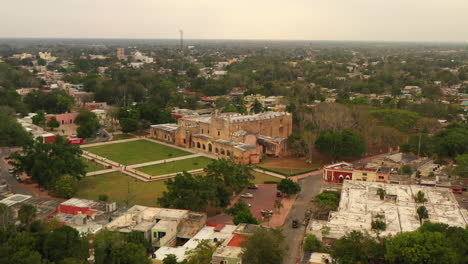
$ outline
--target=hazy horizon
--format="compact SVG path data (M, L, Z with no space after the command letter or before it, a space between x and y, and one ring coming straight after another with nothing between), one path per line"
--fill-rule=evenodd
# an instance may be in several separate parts
M425 42L462 43L468 41L468 35L463 33L462 29L468 27L468 0L394 0L390 1L380 0L330 0L325 3L318 0L293 0L286 2L278 0L233 1L217 0L179 0L174 2L155 0L82 0L78 1L64 0L45 0L41 1L17 0L3 3L0 23L7 26L0 27L0 38L48 38L71 39L178 39L180 29L184 30L184 38L190 40L247 40L296 41L353 41L376 42Z

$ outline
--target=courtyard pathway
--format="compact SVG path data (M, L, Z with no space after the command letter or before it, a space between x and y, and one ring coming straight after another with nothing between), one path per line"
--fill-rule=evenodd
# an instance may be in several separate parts
M129 139L117 140L113 141L109 141L97 143L90 144L80 145L81 148L85 148L97 146L112 144L127 142L132 141L140 140L140 138L131 138Z
M161 160L148 162L144 163L136 164L127 166L125 167L131 168L135 168L153 165L167 163L175 161L193 158L201 156L203 156L197 153L195 154L173 158Z
M287 176L283 176L283 175L268 171L260 169L261 168L253 168L253 170L261 173L269 175L275 177L282 179L285 179L286 177Z

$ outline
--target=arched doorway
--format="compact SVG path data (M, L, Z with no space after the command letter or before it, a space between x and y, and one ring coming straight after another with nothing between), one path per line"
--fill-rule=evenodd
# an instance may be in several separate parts
M212 152L212 145L210 144L208 144L208 151L211 152Z
M197 148L201 148L201 146L199 142L197 142Z

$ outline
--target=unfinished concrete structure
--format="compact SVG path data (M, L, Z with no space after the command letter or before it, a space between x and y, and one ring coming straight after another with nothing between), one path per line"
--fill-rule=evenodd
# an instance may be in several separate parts
M379 231L382 236L389 235L394 235L400 232L413 231L421 226L417 213L418 207L423 205L427 208L429 215L428 221L444 223L453 226L465 227L468 223L468 215L467 210L460 207L450 189L417 185L402 185L388 184L373 182L351 181L344 181L342 189L341 198L338 211L330 213L328 221L312 220L307 228L307 232L315 235L320 238L333 239L338 239L353 230L362 231L369 231L370 234L376 234L376 230L372 230L371 221L378 219L385 222L386 226L385 230ZM415 202L413 197L419 192L417 191L422 191L428 201L423 204L419 204ZM386 192L385 196L382 201L376 191L381 188Z
M210 115L179 118L177 124L161 124L151 126L150 132L151 136L174 144L224 157L232 157L242 163L256 163L260 162L262 154L277 156L282 156L288 154L287 143L287 138L292 132L292 114L284 112L267 112L249 115L244 115L236 113L219 113L216 111Z
M187 251L194 249L202 240L209 240L216 248L216 249L212 256L211 264L238 264L242 263L241 258L242 250L241 243L246 240L246 235L254 232L259 226L250 224L229 225L223 224L212 224L208 223L207 226L203 227L197 234L183 245L175 247L162 247L156 250L154 261L162 261L167 255L172 254L176 256L178 261L182 261L186 259Z
M158 208L135 205L129 209L122 215L116 218L105 227L112 230L117 230L123 233L128 233L132 231L142 232L147 240L151 242L153 246L157 247L168 246L172 246L176 245L178 239L183 240L189 240L203 227L206 222L206 214L193 212L186 210Z

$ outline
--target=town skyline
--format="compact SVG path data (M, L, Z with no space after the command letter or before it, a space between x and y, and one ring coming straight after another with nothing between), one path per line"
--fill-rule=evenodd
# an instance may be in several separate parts
M442 6L435 1L425 1L423 6L419 0L409 2L401 0L388 2L364 0L356 0L345 3L335 0L326 2L295 0L286 5L279 1L249 1L243 0L232 3L227 2L220 5L212 0L206 0L194 2L185 0L172 3L158 1L138 0L131 3L121 0L109 2L84 0L78 3L48 0L40 3L21 1L6 3L4 7L5 12L0 21L4 25L12 25L0 28L0 38L91 38L134 39L167 39L178 38L178 31L183 28L186 39L241 40L319 40L344 41L436 42L467 42L468 37L460 33L459 28L468 25L468 19L462 12L468 9L468 2L461 0L449 0ZM54 16L43 16L44 12L52 12ZM19 15L17 10L23 10Z

